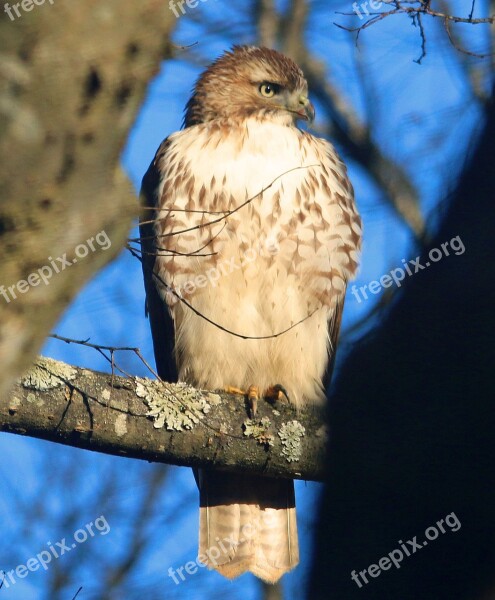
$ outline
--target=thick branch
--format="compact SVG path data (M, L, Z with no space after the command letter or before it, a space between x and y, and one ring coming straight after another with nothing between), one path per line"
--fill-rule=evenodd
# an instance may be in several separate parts
M257 418L253 422L248 418L244 401L237 395L196 390L180 384L175 385L147 379L120 377L70 366L50 359L40 358L33 370L14 386L9 396L0 401L0 431L20 434L90 450L156 462L199 467L214 467L234 471L254 472L278 477L320 480L322 476L326 441L326 432L321 420L314 413L298 413L285 402L277 402L275 406L267 402L259 402Z
M168 36L175 19L167 4L154 0L136 2L81 0L77 2L63 1L29 8L17 7L10 17L3 15L0 21L0 131L0 256L0 393L4 393L33 361L48 332L79 289L96 271L119 253L138 207L131 185L119 167L121 150L146 92L147 85L169 52Z
M258 43L260 46L273 47L276 45L277 33L279 25L279 15L274 4L274 0L256 0L255 7L255 13L258 25Z

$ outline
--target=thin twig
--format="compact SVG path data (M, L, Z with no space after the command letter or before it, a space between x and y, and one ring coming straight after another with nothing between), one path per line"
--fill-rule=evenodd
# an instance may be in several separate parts
M286 175L297 170L308 169L316 167L321 167L321 164L317 163L308 165L294 167L284 172L277 176L267 185L258 192L235 208L226 212L224 215L213 220L190 227L182 230L178 230L165 234L154 236L150 236L140 239L143 240L151 240L183 234L216 224L226 219L240 210L260 196L274 185L276 181L277 181ZM163 212L169 212L169 209L162 209L157 211L158 213ZM131 239L131 241L136 241L136 239Z
M72 600L75 600L81 591L82 591L83 587L81 586L77 591L75 595L73 596Z
M244 339L262 340L276 338L286 333L302 323L313 315L319 308L314 309L313 311L295 323L283 330L273 334L264 336L251 336L242 334L226 328L212 320L196 309L171 287L156 273L152 271L151 276L161 284L166 290L168 292L175 296L178 300L190 309L193 313L222 331L239 338ZM130 248L129 249L130 253L142 263L141 257Z
M420 30L421 40L421 56L413 62L420 64L426 53L426 39L422 21L424 14L434 18L442 19L450 41L455 49L469 55L479 58L484 58L492 54L479 54L468 51L458 46L453 39L449 26L450 22L470 24L476 25L483 24L493 24L495 20L494 16L482 18L473 18L473 14L476 0L472 0L471 10L468 17L461 17L434 10L430 6L430 0L419 0L419 5L415 6L405 6L413 2L405 2L405 0L394 0L395 8L387 11L374 13L366 11L367 16L370 17L366 22L357 27L348 27L335 22L334 25L349 32L356 32L356 45L357 45L360 33L377 22L396 14L405 14L411 16L414 24L418 26ZM357 11L352 13L344 12L339 12L335 13L347 16L358 16L362 18L361 14Z
M463 23L476 25L481 24L493 24L495 20L494 16L473 19L472 16L462 17L441 12L431 9L428 4L422 4L419 6L404 6L403 2L399 0L395 3L396 8L388 11L375 13L367 11L367 15L372 18L359 27L350 28L334 22L337 27L352 32L367 28L371 24L378 20L397 14L424 14L436 18L445 19L457 23ZM336 14L340 14L346 16L359 16L355 13L343 12L336 11Z
M423 25L422 20L422 16L420 12L415 15L413 15L412 20L414 26L418 26L420 31L421 43L421 56L413 61L420 65L422 60L426 55L426 39Z
M126 351L133 352L143 363L150 371L154 376L156 374L150 365L145 360L141 353L139 348L131 347L116 347L90 343L89 338L85 340L77 340L58 335L58 334L53 333L48 336L68 344L76 344L88 347L94 349L102 355L109 363L112 369L112 378L114 373L114 369L116 369L124 375L128 377L132 377L132 375L123 370L114 360L114 353L118 351ZM107 351L109 355L106 354Z
M474 12L475 4L476 0L472 0L471 10L469 15L469 19L473 19L472 18Z
M477 53L467 50L459 45L457 41L454 37L452 31L450 27L450 23L448 20L444 20L444 26L446 31L450 42L454 48L458 51L467 55L472 56L478 58L485 58L492 55L492 53L482 54Z

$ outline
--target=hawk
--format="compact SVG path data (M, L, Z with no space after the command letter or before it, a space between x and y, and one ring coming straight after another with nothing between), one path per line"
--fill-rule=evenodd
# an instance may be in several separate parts
M303 72L289 57L265 47L235 46L212 63L198 79L185 110L183 129L164 139L144 177L141 195L144 206L141 228L143 271L158 374L166 381L182 381L203 389L235 388L248 392L254 410L257 396L275 396L282 391L296 408L322 404L335 353L347 283L356 272L361 241L361 222L354 203L353 190L344 165L331 143L296 127L298 120L313 121L314 113ZM200 492L199 559L230 579L247 571L272 584L299 563L293 481L200 469L196 476Z

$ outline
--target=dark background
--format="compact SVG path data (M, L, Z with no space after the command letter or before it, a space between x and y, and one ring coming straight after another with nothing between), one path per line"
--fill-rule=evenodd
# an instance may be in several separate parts
M445 260L434 269L427 269L409 280L380 328L351 353L337 381L330 414L331 439L325 492L322 504L310 598L400 600L495 599L495 560L495 452L494 385L495 369L494 340L495 174L495 113L492 101L487 110L487 122L477 148L461 176L457 191L445 200L445 217L431 248L459 234L467 250L454 261ZM392 566L361 588L351 579L351 570L362 571L415 535L421 544L427 528L454 511L462 526L456 533L446 527L446 533L401 562L400 570Z

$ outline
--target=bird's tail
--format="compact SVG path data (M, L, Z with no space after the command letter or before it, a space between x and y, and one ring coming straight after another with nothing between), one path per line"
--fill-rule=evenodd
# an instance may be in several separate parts
M275 583L282 575L295 567L299 561L299 554L293 481L249 475L235 474L212 470L199 470L197 479L200 491L199 560L231 580L247 571L269 583Z

